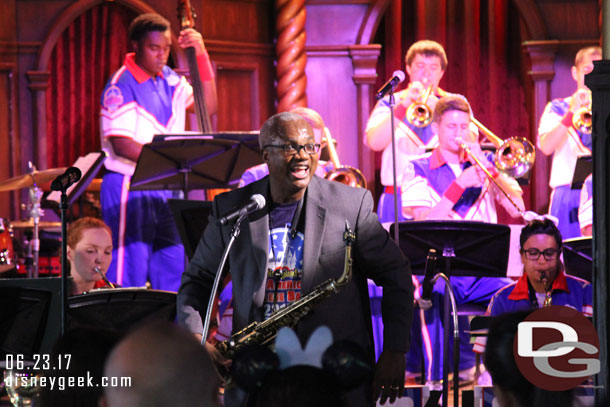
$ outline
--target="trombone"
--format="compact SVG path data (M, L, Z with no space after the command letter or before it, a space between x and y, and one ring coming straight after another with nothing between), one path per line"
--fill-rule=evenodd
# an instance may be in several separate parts
M340 165L339 158L332 138L329 131L325 126L324 131L330 158L334 168L326 174L325 178L331 181L336 181L352 187L367 188L367 184L366 179L359 169L349 166L344 166Z
M471 117L472 123L476 125L480 132L497 148L494 157L494 165L497 170L513 178L518 178L526 174L532 167L535 161L535 149L531 142L524 138L518 138L514 137L504 141L494 134L475 118ZM460 147L465 151L508 200L521 216L525 218L525 214L518 206L505 190L499 184L491 173L487 168L471 151L469 147L463 140L459 140Z
M501 139L493 133L480 122L471 115L471 121L479 130L496 148L496 152L494 156L494 164L497 170L513 178L518 178L528 173L533 166L535 159L535 149L532 143L524 138L510 138L505 141ZM406 118L409 123L417 127L424 127L430 124L433 117L433 111L426 103L429 96L432 90L432 86L429 86L416 102L412 103L407 110ZM492 181L515 208L522 217L525 213L520 209L506 191L501 187L487 168L470 150L467 144L460 140L460 146L484 172L488 177ZM447 92L437 87L438 94L442 96L447 95ZM576 113L574 117L576 120Z

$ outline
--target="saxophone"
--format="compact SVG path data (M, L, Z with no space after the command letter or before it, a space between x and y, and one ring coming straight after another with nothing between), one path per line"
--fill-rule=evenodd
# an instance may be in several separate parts
M335 282L332 278L314 288L312 292L289 305L275 312L265 321L252 323L233 335L227 340L217 343L216 347L224 357L232 359L237 351L249 345L268 345L276 336L281 327L293 327L304 317L310 313L319 302L333 294L338 292L340 287L346 284L351 280L352 268L352 257L351 250L356 237L346 220L343 236L345 244L345 257L343 273Z

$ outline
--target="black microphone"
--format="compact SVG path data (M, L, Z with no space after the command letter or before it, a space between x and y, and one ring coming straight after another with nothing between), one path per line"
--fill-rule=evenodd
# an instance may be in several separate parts
M430 249L426 259L425 272L424 280L422 284L422 294L418 302L421 308L425 310L431 308L432 304L431 300L431 296L433 288L432 280L434 276L434 272L436 263L438 259L435 249Z
M389 92L393 91L396 86L400 83L404 81L405 77L404 71L399 70L395 70L392 77L377 91L376 98L378 100L386 96Z
M69 167L65 172L57 177L51 184L51 191L64 191L72 185L81 179L82 173L80 169L76 167Z
M265 198L260 194L252 195L248 204L238 209L233 211L222 217L218 220L218 224L225 225L232 220L243 215L245 215L260 209L264 208L266 204Z

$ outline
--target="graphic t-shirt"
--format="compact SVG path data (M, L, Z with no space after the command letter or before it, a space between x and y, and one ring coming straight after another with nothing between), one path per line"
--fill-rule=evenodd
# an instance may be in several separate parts
M267 278L264 304L264 319L268 319L276 311L300 299L301 295L301 285L303 270L303 249L304 235L300 227L295 229L295 233L291 237L291 226L298 203L272 206L269 216L270 220L269 247L267 270Z

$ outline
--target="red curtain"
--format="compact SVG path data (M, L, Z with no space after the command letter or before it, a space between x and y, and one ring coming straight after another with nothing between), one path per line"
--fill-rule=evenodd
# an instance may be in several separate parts
M475 117L501 138L517 136L528 137L529 129L521 71L521 45L519 15L510 0L440 0L436 1L422 0L393 0L378 31L375 41L383 45L378 68L380 86L395 69L404 69L404 55L413 42L424 39L435 40L445 47L449 63L440 85L444 90L465 95L472 106Z
M51 56L48 66L51 75L46 96L47 108L47 158L49 168L71 165L77 158L90 152L100 150L99 117L101 92L110 75L122 65L124 56L128 49L127 32L129 24L136 14L127 8L108 2L92 8L72 22L59 39Z

